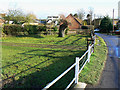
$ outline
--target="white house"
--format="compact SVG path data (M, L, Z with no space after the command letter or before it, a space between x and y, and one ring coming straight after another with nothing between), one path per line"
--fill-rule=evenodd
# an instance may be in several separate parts
M60 16L48 16L47 19L47 23L50 23L54 21L55 25L59 24L58 23L59 18L60 20Z

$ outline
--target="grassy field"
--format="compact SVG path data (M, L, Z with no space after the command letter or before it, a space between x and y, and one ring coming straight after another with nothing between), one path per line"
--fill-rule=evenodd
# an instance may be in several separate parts
M25 37L26 36L22 37L23 36L19 37L21 36L17 37L3 37L2 41L5 42L21 43L36 44L41 44L56 45L82 45L82 46L86 45L86 36L84 35L85 36L81 35L67 35L63 38L64 37L60 38L62 37L58 37L58 35L40 35L42 36L36 35L32 35L34 36L31 36L27 37L29 36Z
M19 37L6 37L2 39L3 42L7 42L8 43L3 43L2 48L2 73L3 83L4 87L12 87L17 88L15 87L24 88L31 88L29 87L36 88L42 88L47 84L53 80L63 72L70 66L75 62L75 57L79 56L79 57L86 51L86 47L87 43L86 42L86 38L89 36L77 35L68 35L63 38L59 38L61 37L46 35L48 36L39 36ZM87 65L84 69L80 75L80 77L79 81L80 81L92 84L96 83L98 80L105 61L106 49L105 45L102 39L98 38L99 39L100 39L99 45L96 44L95 48L95 52L92 56L91 58L91 62L87 64ZM73 69L54 85L53 87L65 88L72 79L74 76L74 69ZM51 46L56 46L55 48ZM44 48L41 46L44 45ZM79 47L80 48L75 48L75 47ZM98 54L103 53L100 55ZM34 48L33 46L34 43ZM66 47L63 46L68 46ZM102 49L99 48L104 48Z
M3 43L2 50L2 75L4 87L21 87L23 88L28 87L32 87L43 88L43 87L54 79L63 72L70 66L75 62L75 57L77 56L81 56L86 50L86 37L88 36L77 35L73 35L69 36L69 35L63 38L60 38L56 36L42 36L42 38L34 37L6 37L2 39L3 42L7 42L8 43ZM53 86L56 87L58 86L62 88L66 86L66 84L68 84L74 76L74 70L73 70L70 72ZM57 48L49 48L53 45L57 46ZM81 49L75 48L72 47L75 46L81 47ZM41 46L42 43L45 47L43 49ZM33 47L32 46L33 44L37 44ZM50 46L48 48L48 45L52 45ZM63 47L66 46L68 47Z

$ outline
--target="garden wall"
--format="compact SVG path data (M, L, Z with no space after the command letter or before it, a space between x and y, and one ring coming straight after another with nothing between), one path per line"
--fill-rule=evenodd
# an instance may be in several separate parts
M84 34L89 35L90 33L90 29L72 29L68 31L68 34L81 34L86 35Z

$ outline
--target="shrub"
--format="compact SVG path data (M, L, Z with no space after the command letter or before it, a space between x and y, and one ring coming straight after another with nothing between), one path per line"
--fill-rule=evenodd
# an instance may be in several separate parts
M23 32L23 27L21 25L11 24L8 24L4 25L3 29L3 33L5 33L7 35L13 35L14 36L19 35L20 32Z
M31 34L29 35L33 34L37 34L38 31L37 26L38 25L24 25L24 32L28 32L28 34Z
M108 32L112 31L113 27L112 22L112 20L107 16L105 17L101 20L100 28L100 32L106 33L110 33Z
M88 27L87 26L83 26L80 28L84 29L88 29Z
M118 30L118 28L116 24L114 27L114 30Z
M2 33L5 33L7 35L17 36L18 35L29 35L36 34L40 31L46 31L46 26L30 25L24 25L24 27L20 26L22 25L12 24L5 24L2 31L4 32Z
M58 30L57 26L51 28L54 30L54 32L58 31Z
M41 32L42 31L46 31L46 28L48 28L44 25L40 26L37 26L37 30Z
M66 36L68 34L69 28L66 28L65 33Z

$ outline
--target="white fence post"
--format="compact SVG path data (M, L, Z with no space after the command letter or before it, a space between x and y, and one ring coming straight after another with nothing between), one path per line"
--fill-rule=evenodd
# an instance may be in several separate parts
M95 44L95 40L96 36L95 34L93 38L94 39L94 43L92 44Z
M91 48L89 44L88 49L88 62L90 62L90 53L91 55L90 48Z
M93 44L90 46L89 44L88 49L84 54L85 55L81 55L83 56L79 58L80 57L76 57L76 60L74 64L65 71L55 79L41 90L46 90L50 87L60 79L66 74L73 68L75 67L75 76L68 86L67 85L66 90L75 82L75 84L78 84L79 76L79 74L86 64L88 62L90 62L90 57L93 51L92 49L94 48L91 48L95 45ZM87 54L88 53L87 59L81 68L79 68L79 61L83 59Z
M76 61L75 72L75 76L76 80L75 78L75 84L78 84L79 75L78 71L79 73L79 57L76 57Z

